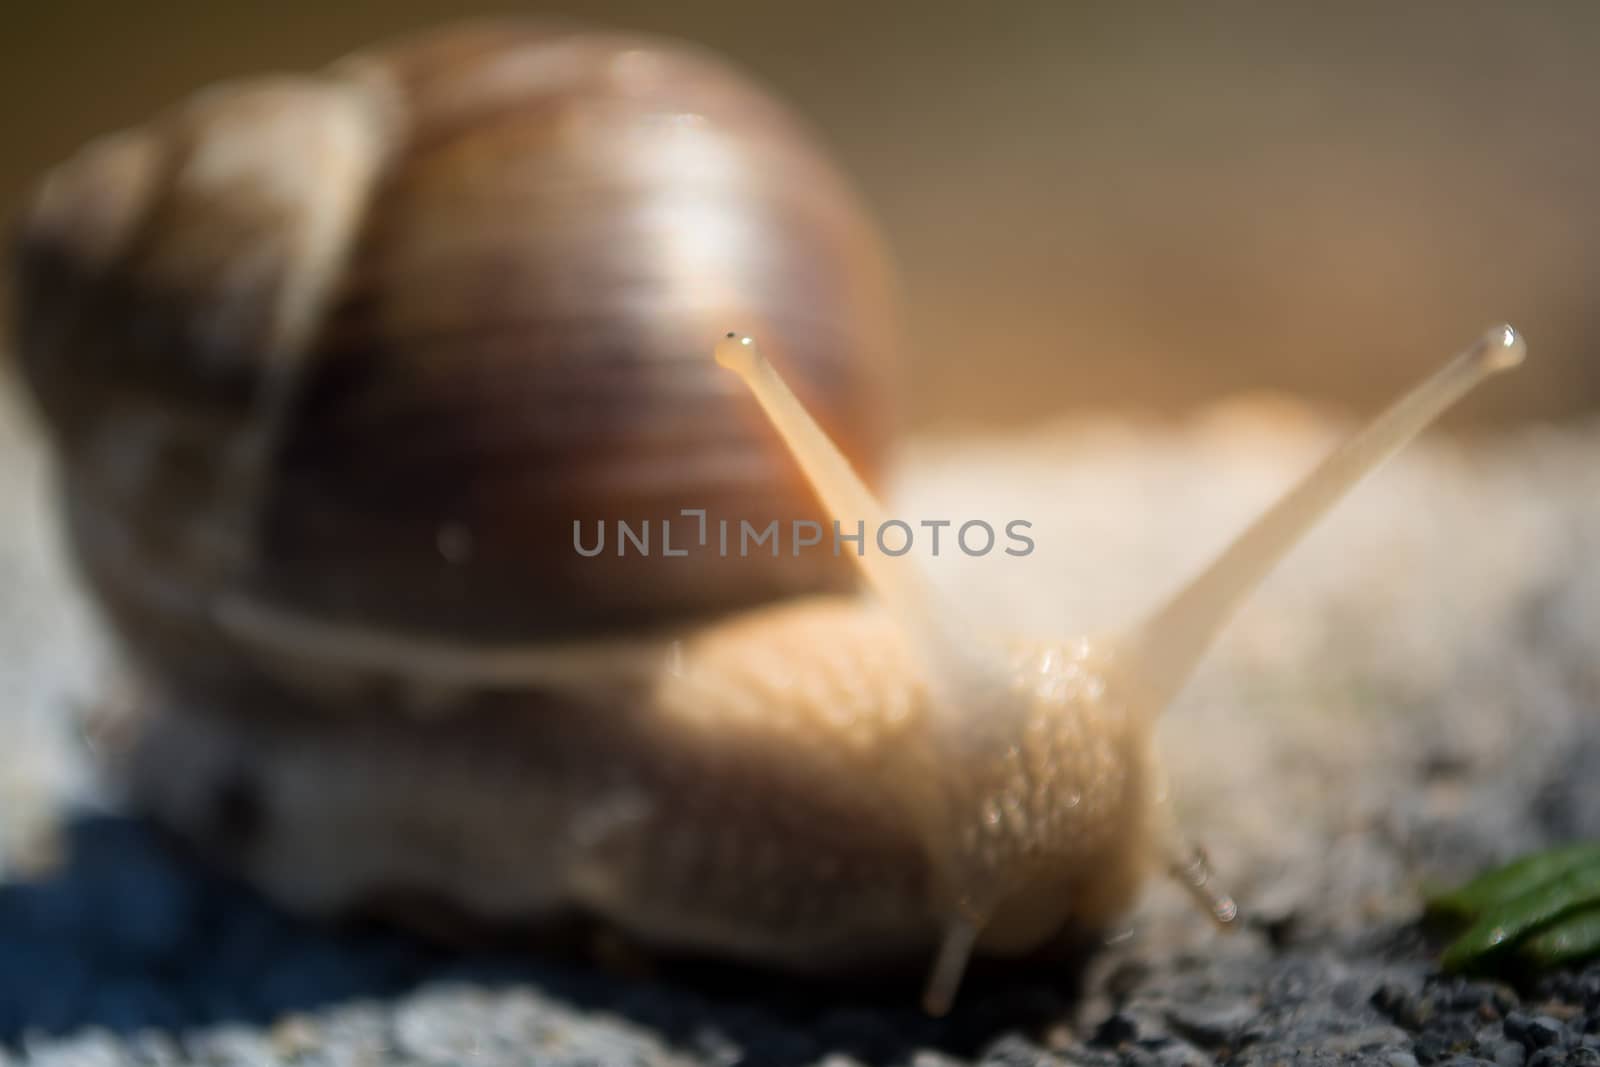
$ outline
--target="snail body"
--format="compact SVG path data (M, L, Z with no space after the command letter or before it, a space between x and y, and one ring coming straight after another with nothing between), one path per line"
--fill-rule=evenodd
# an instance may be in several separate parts
M885 613L843 597L815 597L755 610L694 630L680 642L595 660L593 673L545 680L539 720L530 722L524 687L480 690L445 717L395 714L393 707L344 708L313 724L264 715L241 723L167 709L151 723L137 794L194 838L217 840L256 879L304 911L337 912L381 887L400 886L453 903L475 917L512 922L575 909L599 916L650 946L717 954L805 971L915 960L941 933L935 901L948 893L928 856L958 857L951 840L964 836L989 866L1032 840L1019 815L1053 816L1054 834L1074 842L1056 878L1008 887L985 948L1019 955L1037 950L1068 931L1099 928L1125 910L1150 858L1125 842L1147 837L1148 731L1089 704L1059 723L1043 716L1019 751L961 760L959 781L929 724L935 702L916 657ZM215 782L236 781L244 772L278 830L254 835L216 824ZM1020 649L1019 683L1073 685L1087 664ZM404 659L342 664L378 676L405 677L426 649L409 649ZM253 631L263 646L307 637L321 645L337 635L297 626L300 637ZM1008 799L1025 767L1049 769L1032 796ZM1004 821L989 822L989 796L1011 809ZM1008 906L1047 889L1031 906ZM1066 789L1087 799L1069 804Z
M651 944L806 970L932 957L926 1006L947 1009L971 954L1027 955L1107 925L1129 908L1150 870L1170 870L1221 923L1235 915L1162 801L1151 727L1235 602L1347 488L1484 376L1519 362L1523 344L1509 328L1492 332L1341 449L1147 622L1119 639L1024 642L970 630L909 557L876 550L775 556L575 559L566 538L574 520L680 513L882 525L870 482L883 454L892 331L881 252L847 190L778 107L706 58L633 38L513 24L451 31L344 60L322 75L212 91L146 129L98 143L48 179L22 233L18 352L57 446L72 543L148 694L120 729L120 770L131 800L307 912L341 912L387 896L426 895L493 922L589 913ZM783 357L769 363L749 337L710 339L752 320L783 342ZM848 592L851 566L873 595ZM314 166L283 167L298 148Z

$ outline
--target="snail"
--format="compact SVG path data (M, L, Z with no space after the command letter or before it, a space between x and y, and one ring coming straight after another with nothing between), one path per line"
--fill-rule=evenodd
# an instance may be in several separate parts
M18 354L54 443L73 552L140 682L139 698L113 731L115 766L133 805L209 848L296 910L331 914L394 899L429 899L490 923L589 914L645 944L812 972L906 959L927 960L926 1009L948 1011L971 956L1028 956L1117 920L1152 871L1166 869L1223 925L1238 911L1164 802L1151 729L1238 600L1348 488L1476 384L1523 358L1521 337L1499 326L1348 442L1147 621L1119 638L1024 641L973 631L910 555L883 543L888 514L872 489L890 439L895 334L885 253L848 186L783 108L709 56L648 38L516 22L468 25L360 53L318 73L207 91L146 127L94 143L45 179L18 243ZM724 557L705 538L669 553L574 553L567 534L584 522L686 513L706 522L776 517L832 530L845 551ZM768 361L745 327L778 346Z

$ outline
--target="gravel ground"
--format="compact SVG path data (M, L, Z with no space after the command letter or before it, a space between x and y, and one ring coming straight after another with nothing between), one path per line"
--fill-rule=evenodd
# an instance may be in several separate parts
M0 791L0 1064L615 1064L1088 1063L1600 1063L1600 967L1524 990L1438 979L1414 919L1421 884L1457 878L1504 856L1600 829L1600 425L1540 428L1459 447L1438 438L1407 453L1342 507L1243 610L1161 729L1179 809L1246 908L1247 928L1231 936L1213 933L1169 886L1153 886L1124 936L1079 974L979 973L948 1020L926 1020L913 1009L915 982L875 990L788 982L731 969L596 965L547 953L451 955L382 929L327 929L296 920L190 861L146 827L103 812L71 719L105 685L91 631L51 545L38 453L16 417L0 420L0 484L13 513L0 538L0 675L11 698L0 711L7 746ZM996 443L924 445L907 458L897 496L908 515L1033 520L1039 550L1026 560L953 559L942 578L969 591L973 610L1046 632L1123 621L1201 561L1321 452L1331 431L1295 408L1256 402L1175 429L1082 420ZM48 815L78 810L53 848L39 842Z

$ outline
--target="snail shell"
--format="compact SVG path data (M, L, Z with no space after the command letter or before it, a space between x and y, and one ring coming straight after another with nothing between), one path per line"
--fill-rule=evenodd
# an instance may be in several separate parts
M821 553L728 559L692 543L688 557L574 553L574 523L656 522L692 507L737 521L821 517L790 459L703 353L734 311L783 331L800 391L863 471L876 474L891 433L892 294L881 246L854 197L793 117L725 65L688 48L612 33L512 22L458 27L353 56L316 75L255 80L206 90L146 126L96 141L47 177L22 228L18 261L18 336L22 367L57 439L76 552L126 644L168 682L187 672L222 682L237 672L207 623L208 598L218 589L254 592L319 618L476 640L516 641L601 634L720 613L807 592L850 588L849 562Z

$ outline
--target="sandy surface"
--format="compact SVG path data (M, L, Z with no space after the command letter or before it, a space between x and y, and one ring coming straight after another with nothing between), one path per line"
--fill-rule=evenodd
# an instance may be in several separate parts
M1385 981L1416 990L1428 971L1426 949L1406 932L1423 879L1461 876L1492 859L1571 836L1600 836L1600 423L1529 429L1464 444L1430 436L1361 488L1250 599L1162 725L1162 741L1181 814L1253 920L1246 933L1220 940L1170 886L1153 885L1124 940L1091 972L1088 994L1075 998L1046 981L1021 994L982 994L942 1030L897 1007L858 1006L813 989L814 1015L784 1016L750 989L673 988L519 962L494 980L417 950L382 982L345 988L309 984L279 1010L243 1011L243 1027L179 1006L139 1048L82 1028L113 1023L86 1007L49 1020L0 1010L0 1045L35 1062L487 1062L485 1035L515 1025L506 1062L856 1062L1195 1062L1305 1053L1312 1061L1414 1056L1418 1037L1372 1007L1370 996ZM1287 405L1261 403L1227 409L1178 428L1076 420L996 441L922 444L907 454L896 497L905 516L1031 520L1038 551L1027 559L949 557L939 576L982 616L1002 617L1037 632L1105 630L1132 618L1195 567L1311 463L1332 440L1328 426ZM96 799L71 720L104 683L87 621L55 551L39 452L9 403L0 419L0 484L9 513L0 531L0 673L7 698L0 706L0 876L21 877L43 817ZM107 822L79 834L44 894L84 890L154 848L134 826ZM206 916L265 915L271 910L244 895L205 898ZM214 986L227 976L189 966L164 943L163 967ZM1211 1005L1211 1028L1172 1024L1172 1005ZM43 951L71 954L82 931L69 921ZM0 895L0 955L18 910ZM273 916L299 945L324 936ZM1119 1010L1144 1028L1140 1041L1116 1031ZM166 937L184 939L192 912L178 911ZM115 1028L137 1034L146 1019L133 1011ZM176 861L162 878L204 880ZM1255 1018L1265 1028L1241 1045L1237 1034Z

